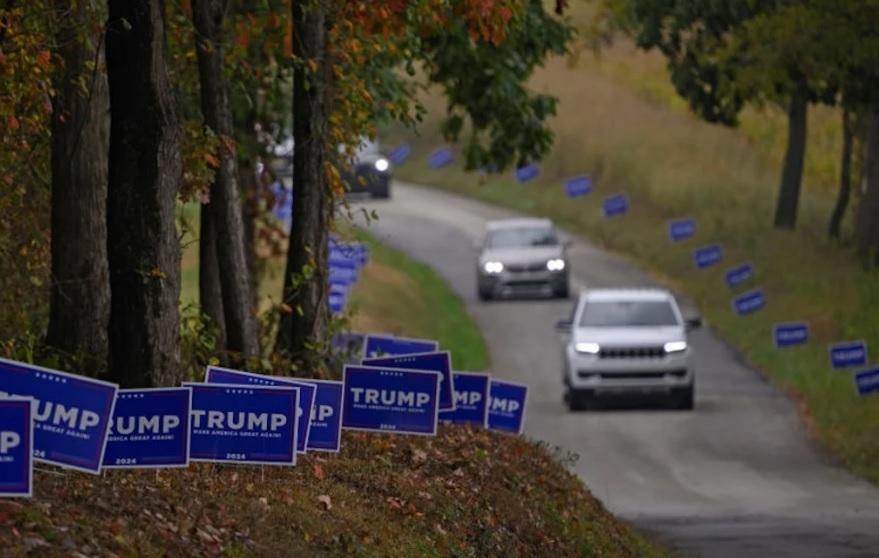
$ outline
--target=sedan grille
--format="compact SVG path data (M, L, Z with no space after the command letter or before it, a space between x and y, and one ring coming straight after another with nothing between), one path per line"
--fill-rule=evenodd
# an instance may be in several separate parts
M652 347L636 347L614 348L601 348L599 354L599 358L612 359L627 359L650 358L661 358L665 356L664 347L654 346Z
M517 264L510 264L506 265L506 269L510 272L521 272L538 271L542 271L546 269L546 262L537 262L539 263Z

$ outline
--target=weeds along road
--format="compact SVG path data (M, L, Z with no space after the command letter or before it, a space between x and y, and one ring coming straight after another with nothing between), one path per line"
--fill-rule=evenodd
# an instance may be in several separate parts
M396 183L391 200L365 203L381 217L369 228L379 239L434 267L462 297L482 329L491 352L493 375L530 384L525 433L580 455L574 469L609 509L688 555L736 557L879 556L879 490L838 467L811 443L791 401L748 367L707 328L690 335L696 354L696 409L692 412L657 410L613 410L571 413L562 402L560 341L553 328L556 321L567 316L574 301L538 300L479 302L475 294L475 241L480 238L485 221L516 214L443 192ZM577 238L570 250L573 292L584 286L645 286L654 284L650 277L625 260L602 252Z

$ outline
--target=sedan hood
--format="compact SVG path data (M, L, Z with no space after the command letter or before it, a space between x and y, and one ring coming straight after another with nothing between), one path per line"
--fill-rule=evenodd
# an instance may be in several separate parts
M480 257L480 263L491 261L498 261L506 265L513 264L525 264L539 262L544 262L550 259L563 257L563 250L562 246L537 246L529 247L506 248L488 249L483 251Z
M602 327L577 327L574 336L574 343L587 342L596 343L601 346L618 347L647 346L658 346L670 341L686 341L686 336L682 326L664 326L662 327L618 327L614 328Z

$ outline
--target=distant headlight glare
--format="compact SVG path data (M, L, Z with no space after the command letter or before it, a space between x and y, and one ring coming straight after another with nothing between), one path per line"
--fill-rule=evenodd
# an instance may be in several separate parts
M565 269L565 261L562 259L551 259L547 261L546 266L549 271L561 271Z
M375 161L374 166L379 172L383 172L387 171L389 167L389 163L387 159L383 158L380 158Z
M672 342L665 343L664 348L665 353L672 353L685 351L688 347L688 344L684 341L676 341Z
M600 350L600 346L596 343L585 342L581 342L575 344L575 349L578 353L589 354L598 354Z
M490 261L485 263L483 267L486 273L495 274L503 272L504 267L501 262Z

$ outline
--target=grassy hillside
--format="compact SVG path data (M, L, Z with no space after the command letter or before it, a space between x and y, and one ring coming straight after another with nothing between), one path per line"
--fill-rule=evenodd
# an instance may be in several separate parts
M559 96L559 116L551 123L556 134L555 148L543 163L540 179L523 186L516 183L510 173L484 176L464 173L458 164L437 171L427 168L427 154L441 144L437 120L444 106L436 92L424 98L431 112L417 135L389 129L384 140L390 144L406 140L416 149L411 159L396 171L401 178L429 184L523 211L553 217L564 227L587 236L595 243L630 257L654 271L661 280L695 298L711 325L752 363L798 399L819 440L857 472L879 483L879 398L858 400L850 373L830 371L826 343L849 339L865 339L873 346L879 345L879 275L862 271L848 250L826 240L824 233L833 197L816 164L810 164L797 231L776 231L770 226L779 172L774 146L783 135L778 113L752 111L745 120L758 122L742 132L705 124L677 103L662 80L664 69L660 58L635 52L623 45L605 52L600 60L584 53L577 64L556 58L533 77L532 88ZM753 262L757 277L743 288L763 286L769 302L766 309L745 319L735 316L729 308L732 294L723 281L723 272L741 262ZM781 351L772 348L772 325L778 321L809 320L813 337L809 346ZM715 242L723 244L724 261L712 270L695 271L691 253L696 246ZM699 224L696 238L678 245L667 241L666 223L671 218L694 216ZM621 192L631 197L631 213L620 219L606 220L601 217L601 198ZM595 192L572 202L565 197L563 179L585 172L594 179ZM822 155L825 146L813 136L809 145L810 153ZM753 137L761 127L766 131L762 140ZM830 131L832 115L825 120Z

